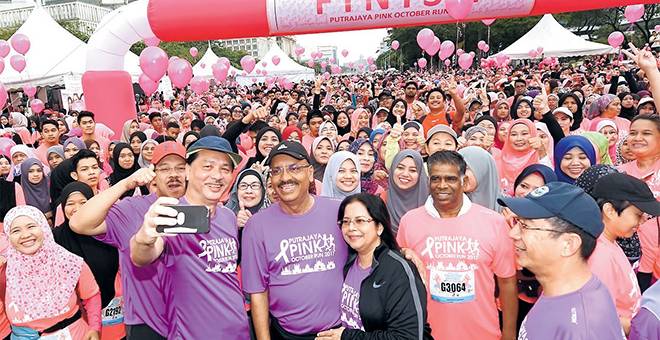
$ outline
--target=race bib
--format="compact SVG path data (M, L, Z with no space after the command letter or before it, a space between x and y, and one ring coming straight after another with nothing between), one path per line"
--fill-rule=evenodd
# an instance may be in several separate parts
M105 326L114 325L122 323L124 319L123 312L123 297L115 297L106 307L102 309L102 325Z
M460 268L458 265L456 269L440 269L436 267L431 268L430 279L431 283L430 290L431 296L433 300L443 303L463 303L471 301L475 299L476 290L475 283L475 276L474 269L468 268Z

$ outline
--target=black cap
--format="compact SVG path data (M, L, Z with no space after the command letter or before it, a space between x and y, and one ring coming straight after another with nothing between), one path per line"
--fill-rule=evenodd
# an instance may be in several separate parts
M650 188L644 181L629 175L621 173L612 173L599 179L593 189L592 194L595 198L607 199L619 201L627 201L641 211L654 217L660 215L660 203L655 198Z
M498 203L503 206L508 208L521 218L530 219L538 219L556 217L569 222L596 238L598 238L602 232L604 227L600 210L594 199L578 187L562 182L550 182L545 185L536 189L523 198L506 198L498 199Z
M385 98L386 97L394 98L393 97L391 90L385 89L379 93L378 98L380 100Z
M273 158L278 155L283 154L287 155L299 160L306 160L311 163L308 154L303 145L298 142L292 141L284 141L277 145L273 148L268 156L268 166L272 162Z

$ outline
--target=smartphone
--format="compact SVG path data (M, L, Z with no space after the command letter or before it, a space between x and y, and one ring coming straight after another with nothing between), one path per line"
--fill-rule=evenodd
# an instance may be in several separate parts
M210 232L210 217L209 210L206 206L194 205L175 205L170 207L174 209L178 212L176 219L177 219L177 225L173 226L157 226L156 229L158 233L177 234L202 234Z

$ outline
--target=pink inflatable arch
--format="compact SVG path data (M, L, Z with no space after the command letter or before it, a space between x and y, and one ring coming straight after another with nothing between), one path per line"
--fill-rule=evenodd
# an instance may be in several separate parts
M444 0L204 0L139 0L121 8L106 16L90 40L87 61L87 70L82 79L86 107L97 114L100 119L116 131L120 131L124 121L135 117L135 103L130 76L123 69L123 57L133 43L155 36L163 41L185 41L208 40L298 34L449 23L457 22L447 14ZM474 5L465 21L495 18L522 17L550 13L558 13L624 6L634 4L653 4L658 0L474 0Z

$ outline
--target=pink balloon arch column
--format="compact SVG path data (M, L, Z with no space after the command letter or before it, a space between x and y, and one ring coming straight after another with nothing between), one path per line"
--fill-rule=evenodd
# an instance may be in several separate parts
M253 0L247 1L225 0L137 0L107 15L89 40L87 62L87 70L82 79L86 107L97 114L100 119L115 131L120 131L124 121L135 117L135 102L130 75L123 70L123 60L131 45L139 41L156 37L163 41L192 41L314 33L392 27L415 26L458 22L446 12L445 1L435 2L384 1L370 2L372 6L366 6L360 1L318 0ZM481 0L474 3L465 20L478 20L528 16L643 4L654 4L658 0L591 0L569 1L543 0L517 0L513 6L511 1L495 0ZM349 16L354 18L361 15L368 19L358 20L342 20ZM405 15L414 11L416 16Z

